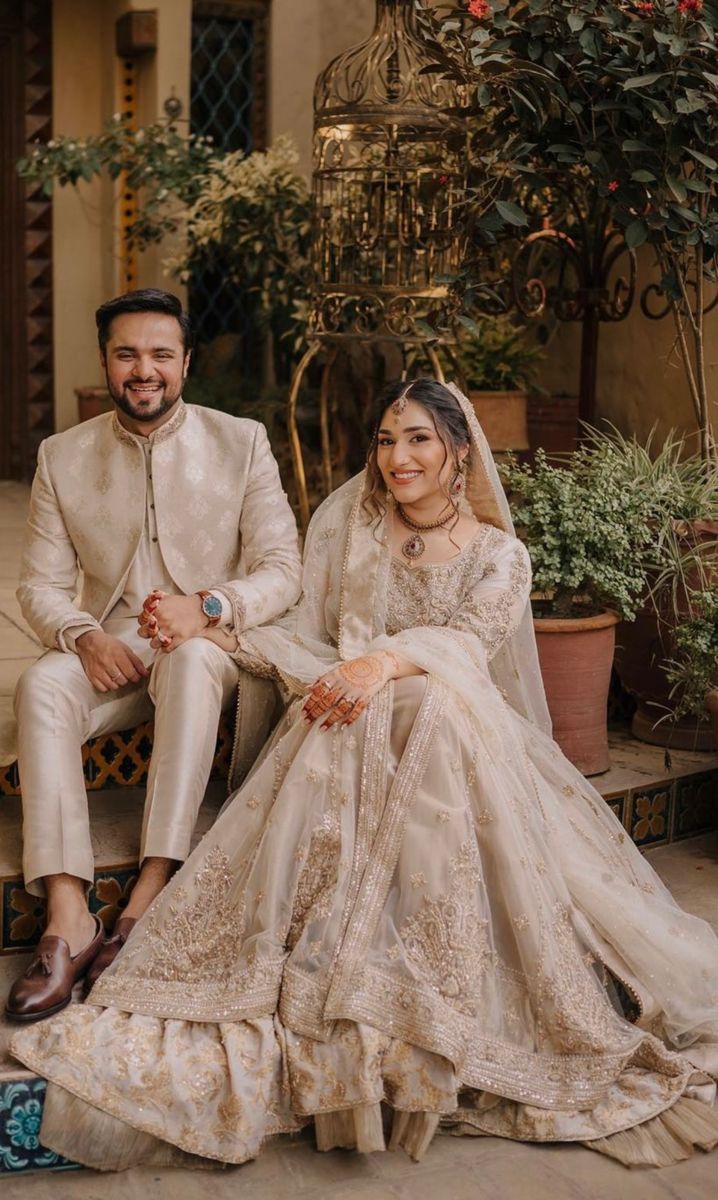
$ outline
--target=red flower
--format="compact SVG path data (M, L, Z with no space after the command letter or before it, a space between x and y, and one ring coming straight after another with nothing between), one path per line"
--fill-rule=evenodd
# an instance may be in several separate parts
M636 4L636 9L640 12L648 14L654 12L654 5L651 0L641 0L643 1Z
M492 10L488 0L469 0L468 7L468 12L478 20L483 20L492 16Z
M677 6L677 11L683 14L691 14L696 17L702 12L703 4L703 0L680 0Z
M612 193L616 192L619 187L619 182L614 179L609 181L608 186L608 191Z
M449 182L447 175L443 174L438 177L438 181L439 185L444 186Z

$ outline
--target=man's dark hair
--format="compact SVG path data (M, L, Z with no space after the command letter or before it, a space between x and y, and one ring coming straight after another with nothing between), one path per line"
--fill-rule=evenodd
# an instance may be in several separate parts
M104 303L98 308L95 315L100 349L104 355L109 337L112 321L117 317L126 313L145 312L156 312L175 317L180 327L185 354L192 348L194 339L192 324L188 315L183 312L181 303L178 297L162 289L147 288L130 291Z

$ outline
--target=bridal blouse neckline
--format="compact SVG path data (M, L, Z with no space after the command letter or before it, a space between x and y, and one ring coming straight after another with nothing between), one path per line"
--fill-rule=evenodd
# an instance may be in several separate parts
M415 575L420 571L429 568L444 568L454 566L467 552L472 547L486 527L480 523L478 528L470 540L453 556L447 560L439 562L423 562L412 565L400 557L395 555L391 556L393 563L397 563L412 574Z

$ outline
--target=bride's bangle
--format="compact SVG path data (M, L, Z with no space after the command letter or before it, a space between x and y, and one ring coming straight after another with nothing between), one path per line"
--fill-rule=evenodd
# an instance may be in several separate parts
M396 679L401 677L401 664L398 656L390 650L382 650L378 652L389 662L389 672L387 676L387 681L390 679Z

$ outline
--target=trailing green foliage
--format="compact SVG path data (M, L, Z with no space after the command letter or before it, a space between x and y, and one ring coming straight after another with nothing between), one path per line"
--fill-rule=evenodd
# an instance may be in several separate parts
M512 506L512 513L531 554L536 589L551 596L551 610L557 615L570 615L577 598L597 609L611 607L630 620L641 601L651 601L662 620L669 614L679 624L685 612L685 598L691 589L706 587L715 541L701 541L694 524L718 521L718 473L697 455L686 453L686 439L669 435L655 452L652 434L645 445L612 429L605 431L585 427L583 447L551 463L540 450L533 467L520 465L513 459L501 468Z

